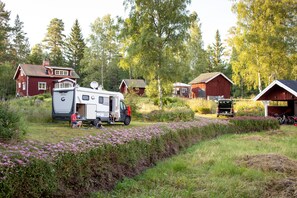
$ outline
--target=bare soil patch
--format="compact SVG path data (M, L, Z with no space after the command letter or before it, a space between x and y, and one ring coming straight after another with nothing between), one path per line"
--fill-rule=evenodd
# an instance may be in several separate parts
M266 186L265 191L262 197L278 197L282 198L293 197L297 197L297 161L290 159L285 156L280 155L276 154L260 154L262 155L246 156L241 159L237 161L238 164L264 171L272 171L282 173L285 175L285 178L280 180L273 180L269 182Z

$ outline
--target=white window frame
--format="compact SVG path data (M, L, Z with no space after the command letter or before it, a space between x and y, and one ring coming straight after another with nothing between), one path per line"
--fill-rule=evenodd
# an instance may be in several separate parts
M26 90L26 82L22 82L22 89L25 90Z
M19 81L18 86L18 88L21 88L22 85Z
M38 82L38 90L46 90L46 82Z
M55 75L66 76L68 76L69 72L65 70L55 70Z

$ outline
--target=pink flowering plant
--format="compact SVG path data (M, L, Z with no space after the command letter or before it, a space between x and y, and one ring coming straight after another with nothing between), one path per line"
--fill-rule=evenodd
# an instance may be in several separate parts
M181 149L189 146L204 139L211 138L228 133L238 133L275 128L279 127L277 121L271 118L264 119L260 118L248 118L227 120L219 119L209 119L201 118L197 120L184 122L158 123L149 126L120 129L103 129L99 135L75 138L68 142L61 141L60 143L44 144L33 141L25 141L21 143L14 144L0 143L0 197L8 194L12 197L27 196L33 197L48 196L76 196L79 192L81 197L94 189L110 189L120 179L126 176L132 176L155 163L161 159L176 153Z

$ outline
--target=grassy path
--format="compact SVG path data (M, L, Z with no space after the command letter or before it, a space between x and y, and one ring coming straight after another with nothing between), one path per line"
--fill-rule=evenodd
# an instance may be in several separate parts
M126 179L122 182L118 183L114 191L108 193L104 192L94 193L91 197L194 197L287 197L296 196L297 190L297 127L291 126L282 126L281 130L248 134L236 135L225 135L213 140L202 142L188 149L179 155L159 163L155 167L132 179ZM291 180L291 185L286 182Z

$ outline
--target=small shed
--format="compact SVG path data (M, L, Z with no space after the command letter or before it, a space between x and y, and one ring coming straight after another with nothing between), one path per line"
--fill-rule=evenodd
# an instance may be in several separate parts
M297 115L297 81L295 80L275 80L270 84L253 99L256 101L262 101L264 102L265 110L265 116L272 116L276 114Z
M183 83L177 82L173 84L173 96L176 96L189 98L191 94L191 85Z
M144 80L142 79L123 79L119 87L121 93L124 94L130 93L133 92L141 96L142 95L145 93L146 84Z
M191 85L192 95L193 98L216 99L219 98L230 98L231 96L231 87L234 83L226 76L223 73L219 72L213 72L211 73L203 73L201 74L189 83Z

